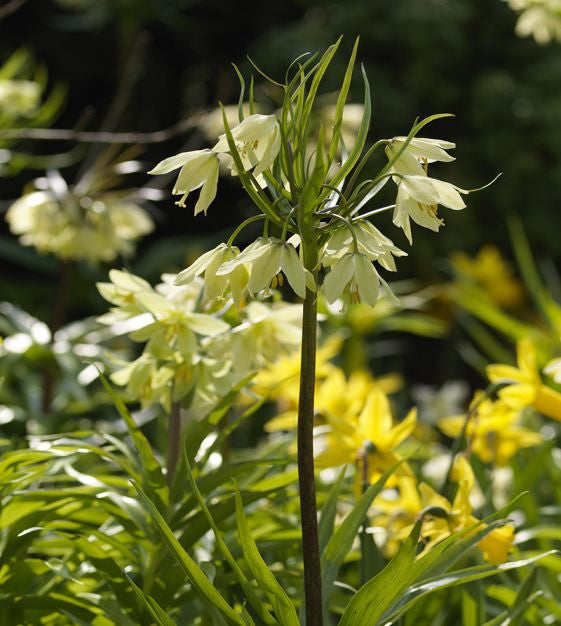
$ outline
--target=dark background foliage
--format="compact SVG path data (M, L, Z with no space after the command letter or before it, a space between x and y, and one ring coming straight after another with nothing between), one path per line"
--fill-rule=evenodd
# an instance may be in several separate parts
M361 35L360 58L367 70L373 93L372 139L407 133L415 117L440 112L454 113L455 119L437 121L425 133L457 142L456 163L446 167L445 178L467 188L479 187L503 171L503 175L491 188L470 196L466 212L442 211L447 227L438 235L417 227L411 255L400 262L399 277L419 277L428 281L442 275L443 259L451 250L460 249L473 253L487 242L496 243L508 257L511 253L505 218L512 213L520 215L536 255L558 260L561 255L561 141L561 45L538 46L532 39L520 39L514 34L515 14L501 0L292 0L276 3L180 0L27 0L19 10L0 21L0 61L21 46L32 50L37 60L48 68L51 83L61 82L68 87L67 102L55 126L69 129L86 116L86 130L99 129L124 77L130 75L131 87L125 110L114 130L145 131L167 128L190 112L237 100L239 85L230 64L234 62L249 76L248 54L271 76L282 78L289 63L302 52L322 50L344 33L345 38L325 85L336 90L355 36ZM250 209L236 181L223 181L207 219L193 217L191 210L175 207L169 194L151 208L159 228L141 244L138 257L130 263L134 270L154 281L162 271L182 268L186 258L222 237ZM47 319L58 265L53 259L36 255L30 250L16 254L4 224L0 295ZM92 269L75 267L72 283L71 317L104 310L104 304L92 288L92 281L105 277L107 268ZM164 156L210 143L194 128L164 143L148 146L140 157L148 169ZM2 182L3 209L37 173L27 170ZM24 149L46 153L69 149L69 143L26 142ZM407 248L407 242L385 216L382 223L398 245ZM362 84L357 71L352 101L362 101ZM138 173L131 184L145 185L148 177ZM70 180L78 164L63 173Z

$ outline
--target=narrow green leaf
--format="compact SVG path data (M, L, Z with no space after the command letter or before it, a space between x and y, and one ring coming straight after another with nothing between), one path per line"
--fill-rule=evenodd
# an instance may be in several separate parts
M359 37L357 37L349 60L341 88L340 89L336 106L334 123L332 137L329 148L328 155L328 164L330 165L335 157L339 144L341 136L341 130L343 119L344 109L350 86L358 48L359 41Z
M333 533L334 524L337 510L337 504L342 484L348 467L344 465L337 479L332 486L330 490L326 501L321 511L318 530L320 552L322 555L329 540Z
M380 617L395 598L399 596L403 589L410 583L411 569L415 559L422 521L418 521L415 525L411 534L404 543L396 555L380 573L360 588L350 601L340 621L338 626L360 626L377 624Z
M362 153L366 140L370 124L371 112L371 105L370 88L364 67L361 67L365 91L364 100L364 110L362 120L352 149L347 158L342 164L340 168L329 182L331 187L337 187L341 181L343 181L358 161ZM326 188L321 197L322 202L330 195L330 190Z
M168 549L178 563L193 586L200 595L216 608L228 619L233 623L245 626L245 622L226 601L205 575L199 566L187 553L181 545L154 504L143 491L140 486L133 482L133 485L154 521Z
M101 382L112 401L119 414L124 421L138 453L143 475L143 484L146 490L152 497L156 497L164 503L167 503L168 495L168 491L162 468L155 456L148 441L132 417L120 396L114 390L102 372L99 369L99 374Z
M535 567L530 573L520 588L513 603L508 609L492 619L486 622L484 626L515 626L521 623L521 618L528 607L539 597L544 593L540 590L532 594L532 592L536 584L538 571Z
M235 490L238 533L246 562L254 577L263 588L271 601L276 615L283 626L299 626L299 621L293 604L282 587L278 582L261 556L252 535L244 513L243 502L237 486Z
M155 621L157 626L176 626L175 623L153 597L149 594L145 592L125 573L125 575L141 606L147 610Z
M183 453L187 476L190 485L196 500L206 518L208 523L214 534L217 546L234 573L249 602L263 623L268 624L276 624L276 622L259 598L231 552L223 538L210 512L194 478L185 447Z
M401 463L401 461L388 468L375 484L370 486L364 493L353 509L346 517L330 538L322 554L322 597L324 606L326 612L330 595L339 570L353 543L359 528L363 522L373 501L383 488L388 479Z
M504 563L498 566L488 565L482 565L449 572L440 576L425 580L417 585L415 585L407 590L408 596L413 598L401 606L399 610L391 613L387 613L383 615L384 620L388 619L392 621L407 612L414 602L421 598L433 592L479 580L498 574L530 565L535 562L548 556L557 554L559 553L554 550L523 559Z

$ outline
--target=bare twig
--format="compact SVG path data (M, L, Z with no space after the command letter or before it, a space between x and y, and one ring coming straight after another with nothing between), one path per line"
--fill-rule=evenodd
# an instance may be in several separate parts
M26 128L18 129L0 130L0 139L21 139L67 141L89 143L116 144L144 144L157 143L169 140L184 131L194 126L193 119L186 118L166 129L150 132L120 132L98 131L82 131L70 129Z
M0 19L2 19L16 11L28 1L26 0L12 0L0 6Z

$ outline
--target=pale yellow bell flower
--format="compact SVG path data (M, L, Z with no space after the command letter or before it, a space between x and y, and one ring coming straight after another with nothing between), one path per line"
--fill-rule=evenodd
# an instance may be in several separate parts
M154 175L166 174L174 170L181 168L172 192L175 195L182 195L181 199L176 203L183 208L190 192L201 189L199 197L195 205L194 214L196 215L202 212L206 213L208 208L216 196L219 171L219 160L217 154L208 149L204 149L181 153L163 160L147 173Z
M443 223L437 214L439 204L454 210L461 210L466 206L460 194L468 194L468 191L446 182L423 175L405 175L400 178L393 218L393 223L403 231L412 244L412 236L410 220L425 228L438 232Z
M378 299L381 279L372 262L365 254L358 252L348 252L333 264L323 283L323 291L328 302L333 304L347 289L353 302L364 302L374 307Z
M216 276L228 276L234 272L240 267L245 266L249 272L248 289L252 294L283 284L285 275L293 290L299 297L305 298L307 288L315 291L315 282L311 273L305 269L295 247L300 242L296 235L285 242L273 237L267 238L259 238L233 259L223 263L216 271Z
M537 43L542 45L547 44L554 40L561 41L561 0L508 0L510 7L514 10L520 13L516 26L516 34L522 37L533 36Z
M239 124L230 130L245 171L255 168L253 173L257 178L272 166L280 150L281 142L279 123L274 115L265 115L256 113L247 117ZM222 134L212 150L217 153L230 153L230 148L226 134ZM231 161L232 173L236 175L235 164Z
M130 255L134 250L135 241L152 230L153 222L147 213L138 205L132 201L120 198L117 194L98 194L94 199L87 197L81 198L69 192L58 198L52 191L35 191L23 196L11 205L6 214L6 219L13 234L19 235L22 245L35 247L39 253L52 253L64 260L82 260L92 263L113 261L119 254Z
M364 254L372 261L377 261L381 266L390 271L396 271L394 257L407 256L407 253L401 250L387 237L382 233L370 222L366 220L361 220L352 226L356 239L358 252ZM324 267L331 266L344 256L354 250L354 239L348 227L344 226L337 229L329 238L323 248L321 257Z
M414 137L410 141L393 164L391 171L405 175L426 175L426 164L437 161L448 162L456 159L445 151L455 148L455 144L448 141L437 139ZM407 137L395 137L388 142L385 151L389 160L394 159L403 148Z
M494 383L506 383L507 386L499 390L498 395L510 407L520 410L530 406L534 408L545 416L561 421L561 393L544 384L543 384L538 366L536 349L530 340L524 339L517 343L517 367L503 364L493 364L488 366L486 370L489 380Z
M231 272L225 275L218 275L217 271L223 264L236 258L240 253L239 248L221 243L218 247L203 254L193 263L177 275L174 282L175 285L183 285L191 283L198 276L204 273L205 295L208 300L213 300L217 298L222 298L229 286L234 301L238 306L242 303L244 292L247 287L249 275L244 265L240 264Z

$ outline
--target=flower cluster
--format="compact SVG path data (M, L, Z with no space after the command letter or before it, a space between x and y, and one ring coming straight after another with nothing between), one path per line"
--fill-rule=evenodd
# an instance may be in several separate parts
M185 286L174 286L175 275L164 275L162 283L154 288L143 279L127 272L111 270L109 274L111 282L97 284L101 295L114 306L110 312L100 317L98 321L109 326L115 335L128 334L132 340L145 344L141 355L132 362L116 361L117 370L110 376L116 384L126 386L129 397L145 406L159 404L169 410L172 401L181 401L192 393L191 406L203 412L225 395L257 367L264 366L279 354L296 348L300 340L300 323L301 309L300 305L250 303L241 313L227 308L215 313L200 311L201 296L204 285L201 279L196 279Z
M20 241L23 245L35 247L40 253L52 253L64 260L82 260L92 263L111 261L119 255L130 255L134 250L135 241L153 230L153 221L143 208L120 192L108 192L92 195L79 193L68 187L62 177L56 176L56 183L27 193L13 203L6 213L6 219L13 234L20 236Z
M303 63L301 72L286 85L283 105L276 114L263 114L252 99L238 108L238 123L231 128L232 108L222 108L222 132L213 147L182 153L163 160L150 171L151 175L180 171L171 193L181 196L177 204L184 206L190 194L201 189L194 208L195 214L206 213L217 194L218 179L221 165L237 176L261 214L246 221L229 241L205 256L204 263L197 263L179 276L183 284L204 272L207 294L219 294L228 280L240 294L245 284L252 295L264 293L286 279L295 294L302 299L321 288L330 304L342 298L375 306L383 287L391 298L391 291L375 266L395 272L395 258L406 254L368 220L381 211L394 209L393 221L412 243L411 221L437 232L443 223L438 213L439 205L455 210L464 209L463 196L469 191L428 175L428 165L434 162L450 162L454 158L447 152L455 146L449 141L418 137L418 133L430 122L445 115L432 116L416 124L407 136L380 140L365 150L370 117L369 85L365 75L365 100L363 105L346 104L348 84L342 89L334 106L314 106L318 87L308 84L310 76L329 63L338 44L334 44L325 54L321 63L306 74L307 61ZM233 238L244 225L258 219L265 219L263 236L242 251L233 246ZM396 204L364 212L364 208L391 179L397 186ZM370 164L371 157L383 145L388 160L375 170ZM356 52L356 45L347 70L346 81L350 81Z
M510 7L515 11L520 14L516 26L516 32L520 37L533 36L537 43L542 44L547 44L554 40L561 41L561 0L507 0Z
M419 516L423 515L422 537L427 551L454 532L468 531L480 521L472 514L473 508L471 499L475 486L475 479L470 465L464 456L458 456L455 460L450 479L457 485L456 497L451 501L441 495L425 482L416 483L414 478L404 476L399 479L397 488L385 491L374 503L374 529L382 532L386 537L386 554L393 555L401 543L410 533ZM489 532L478 544L486 560L494 565L505 562L512 547L515 531L513 524L506 524Z

